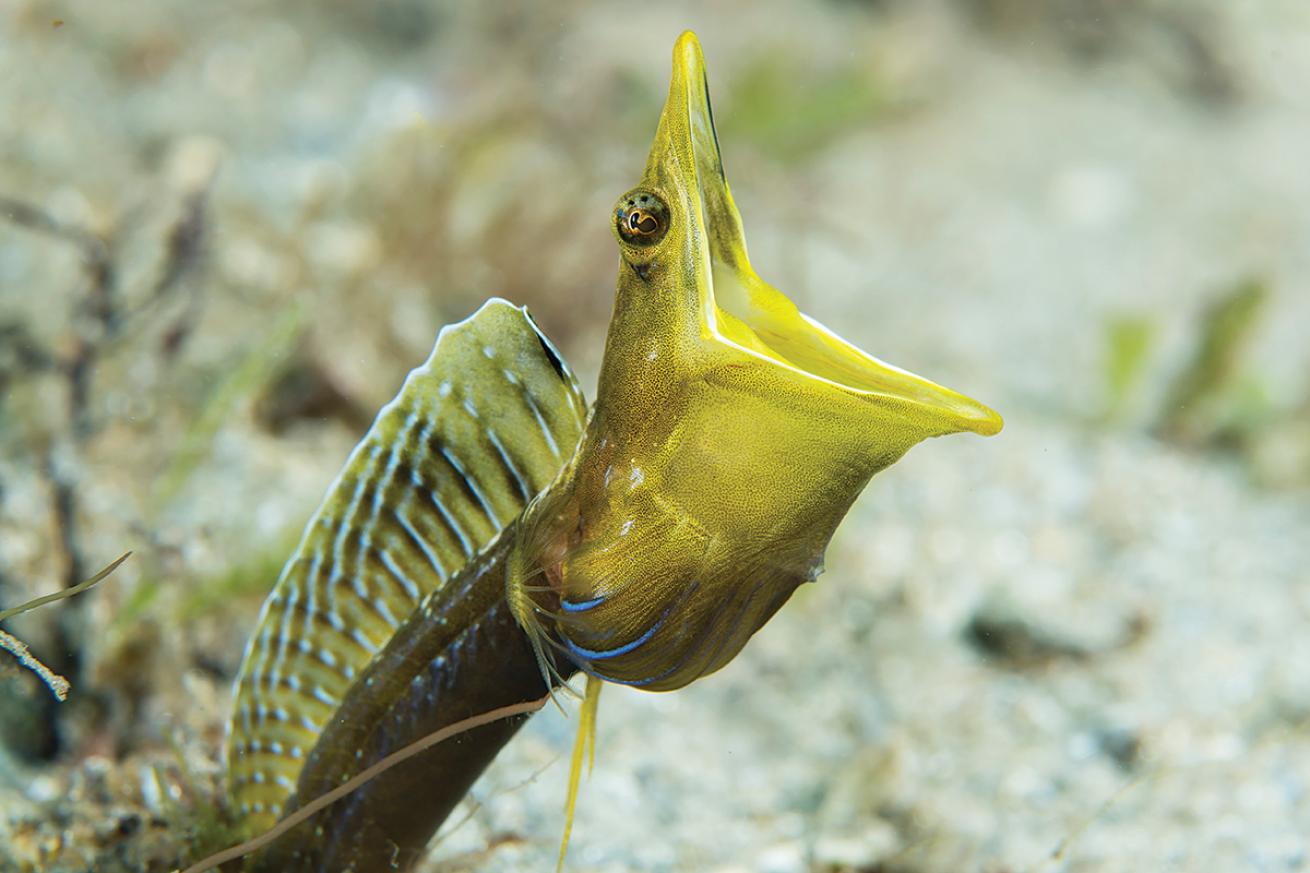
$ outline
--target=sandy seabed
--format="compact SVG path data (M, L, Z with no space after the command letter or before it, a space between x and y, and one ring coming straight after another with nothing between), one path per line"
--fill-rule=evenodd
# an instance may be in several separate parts
M17 3L0 8L0 602L11 606L133 549L125 567L82 599L5 625L73 679L71 700L55 709L29 674L0 675L0 870L170 870L184 858L184 833L214 801L229 687L264 591L368 419L426 353L437 330L494 293L530 306L591 391L609 312L615 255L606 224L611 200L638 178L666 84L668 50L680 29L695 28L707 52L723 154L758 269L822 322L881 357L983 400L1007 417L998 438L931 441L875 480L832 543L824 577L800 592L723 672L672 695L609 688L602 703L596 770L582 793L568 867L572 871L981 871L1293 871L1310 867L1310 383L1310 91L1310 14L1295 0L1259 4L1070 1L1049 12L1007 2L625 5L574 3L510 12L390 0L377 4ZM503 752L434 849L429 870L515 871L553 867L573 723L547 710ZM1249 276L1268 288L1257 324L1178 431L1161 430L1179 374L1195 356L1207 307ZM1114 324L1139 325L1143 359L1120 389L1111 378ZM97 349L81 390L66 365Z

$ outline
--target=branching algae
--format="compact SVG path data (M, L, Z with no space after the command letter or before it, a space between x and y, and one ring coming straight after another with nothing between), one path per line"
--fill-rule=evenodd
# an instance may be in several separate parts
M227 749L231 799L249 832L258 833L411 741L470 716L535 698L581 669L589 682L570 792L588 741L601 680L661 691L679 688L726 665L801 583L817 578L829 538L869 479L923 439L963 430L990 436L1001 428L1001 417L977 402L865 354L807 316L751 270L738 213L724 177L699 43L687 32L675 45L671 87L641 183L619 199L612 216L621 255L616 298L594 405L589 410L570 370L523 309L492 299L470 318L442 330L432 354L382 411L330 490L264 606L240 672ZM488 723L397 766L292 829L248 862L257 870L372 871L406 868L522 720Z

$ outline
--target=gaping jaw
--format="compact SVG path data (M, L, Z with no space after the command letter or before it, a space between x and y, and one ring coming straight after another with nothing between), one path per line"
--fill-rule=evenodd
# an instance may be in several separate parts
M906 406L936 434L966 430L989 436L1002 428L1001 416L982 404L867 354L801 312L785 295L762 280L750 266L741 220L725 178L710 102L704 57L695 35L687 31L675 44L671 86L643 179L644 190L669 192L667 239L657 240L662 259L668 262L669 281L684 284L684 294L672 295L704 338L789 371L795 378L874 401L889 400ZM624 203L619 203L620 241L629 244L623 233Z
M517 616L545 662L548 645L597 677L655 690L675 689L726 664L799 585L818 576L829 539L870 477L928 437L959 431L993 434L1001 428L1000 417L979 403L865 354L805 315L751 270L740 220L723 173L700 47L689 32L675 45L672 83L642 181L619 199L612 217L622 256L614 311L591 419L570 468L527 510L506 587Z

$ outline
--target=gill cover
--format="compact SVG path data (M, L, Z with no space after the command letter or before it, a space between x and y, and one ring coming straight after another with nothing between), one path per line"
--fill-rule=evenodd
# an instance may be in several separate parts
M562 478L527 508L510 557L509 598L547 668L553 657L565 656L593 677L654 690L673 690L724 666L802 583L821 573L824 550L835 529L870 478L925 438L963 431L992 435L1003 426L1000 416L976 401L876 359L803 314L785 295L758 277L750 265L740 219L724 175L700 45L686 32L675 45L670 89L641 182L617 202L612 218L621 253L616 296L593 412L577 453Z

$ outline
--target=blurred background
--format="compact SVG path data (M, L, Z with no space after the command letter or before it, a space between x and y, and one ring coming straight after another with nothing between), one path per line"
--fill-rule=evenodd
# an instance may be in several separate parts
M0 609L79 582L129 548L134 556L95 590L4 623L73 688L66 703L0 652L0 870L166 871L223 841L219 753L231 682L260 603L345 456L442 327L496 294L529 306L592 393L617 267L608 209L639 177L664 97L673 39L693 28L704 43L724 160L758 271L819 320L874 354L989 403L1008 419L1000 437L931 442L877 478L838 535L819 584L803 590L723 672L670 696L611 689L602 708L596 771L582 793L568 869L771 873L1307 869L1310 858L1310 130L1310 7L1299 0L833 0L822 2L459 4L415 0L192 3L5 0L0 26ZM539 715L490 770L434 849L428 871L549 869L557 849L571 720Z

